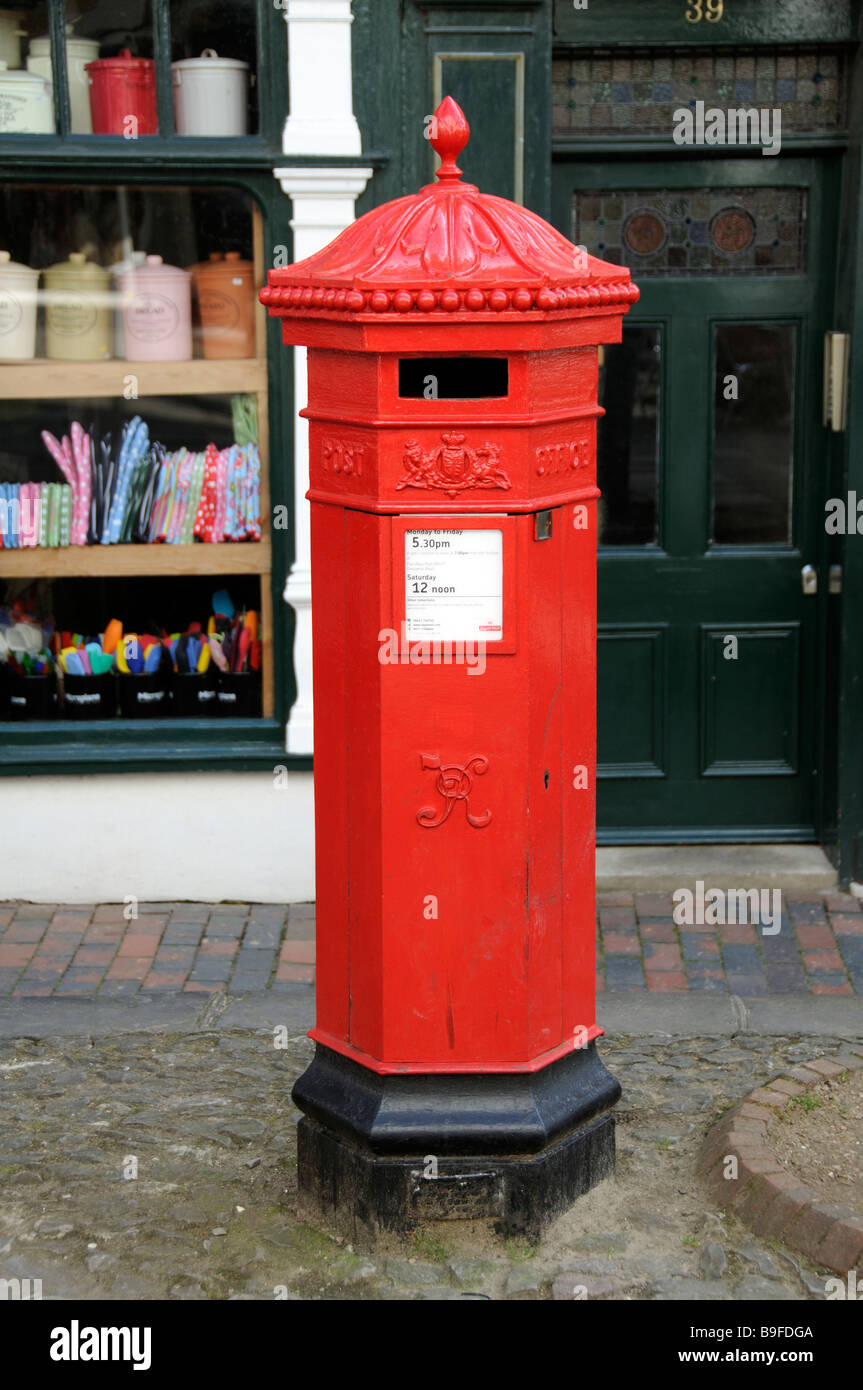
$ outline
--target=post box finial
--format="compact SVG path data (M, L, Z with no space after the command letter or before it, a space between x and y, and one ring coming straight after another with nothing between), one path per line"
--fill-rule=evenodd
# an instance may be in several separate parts
M436 178L445 183L456 182L461 178L462 170L456 165L455 160L467 143L470 132L470 127L460 107L448 94L443 99L435 111L431 124L429 138L432 145L442 162L436 172Z
M345 229L335 240L302 261L272 269L259 297L273 315L285 320L285 341L347 346L356 328L376 322L388 332L397 328L400 342L414 327L424 334L449 322L484 327L483 347L491 347L488 332L500 330L501 346L525 349L524 329L535 334L534 350L548 329L549 346L588 341L583 335L611 331L610 341L619 341L619 318L639 296L627 267L596 259L527 207L481 190L463 178L455 160L469 140L470 126L454 98L446 95L425 123L425 134L440 160L435 179L413 193L375 207Z

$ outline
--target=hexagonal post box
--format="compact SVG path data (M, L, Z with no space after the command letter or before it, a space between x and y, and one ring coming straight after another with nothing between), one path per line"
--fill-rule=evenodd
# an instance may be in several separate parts
M314 678L317 938L316 1056L296 1085L300 1188L350 1228L396 1229L447 1217L493 1217L500 1231L530 1235L613 1169L616 1083L595 1052L595 765L598 344L620 341L622 316L639 294L626 269L591 258L532 212L462 181L455 162L470 132L459 106L445 97L429 132L441 161L434 184L368 212L314 257L271 273L260 298L282 322L285 343L308 345Z

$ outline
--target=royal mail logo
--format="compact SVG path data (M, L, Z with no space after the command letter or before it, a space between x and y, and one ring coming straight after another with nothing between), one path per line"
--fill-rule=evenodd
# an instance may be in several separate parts
M456 497L460 492L476 489L510 489L512 485L506 473L499 465L500 446L486 442L476 448L467 447L464 433L449 432L441 434L441 444L425 452L416 439L406 441L402 463L405 471L396 489L417 488L444 490L451 497Z

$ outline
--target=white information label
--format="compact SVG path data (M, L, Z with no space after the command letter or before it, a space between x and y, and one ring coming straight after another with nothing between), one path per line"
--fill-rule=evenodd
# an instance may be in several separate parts
M417 641L495 642L503 639L503 556L502 531L494 529L425 529L407 531L405 535L405 615L407 639Z

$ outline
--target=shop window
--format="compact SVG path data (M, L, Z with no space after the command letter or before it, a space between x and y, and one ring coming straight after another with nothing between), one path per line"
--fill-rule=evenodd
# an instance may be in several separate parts
M248 720L273 714L271 567L268 525L268 405L265 324L256 294L264 275L260 216L250 197L232 188L57 187L32 184L5 189L0 205L0 719L122 719L224 715Z
M128 141L154 136L241 138L260 130L257 91L257 6L254 0L88 0L67 0L63 63L58 62L49 28L49 6L44 3L25 5L21 0L13 9L0 12L0 46L9 71L0 74L0 136L13 133L116 136ZM159 118L158 94L160 72L163 89L172 93Z

